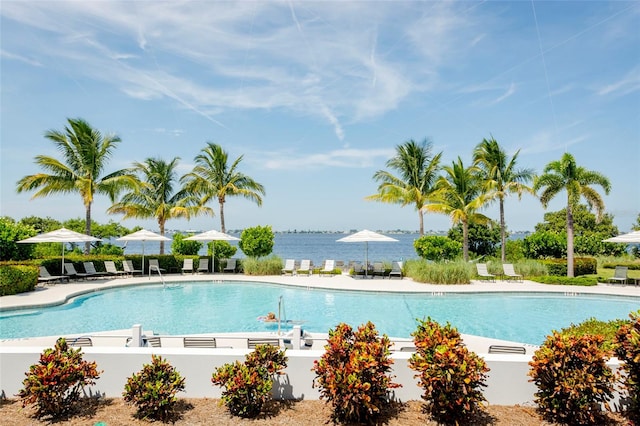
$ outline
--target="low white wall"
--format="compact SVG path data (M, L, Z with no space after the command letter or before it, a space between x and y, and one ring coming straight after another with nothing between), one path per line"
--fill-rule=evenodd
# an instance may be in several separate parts
M121 397L127 378L142 368L143 364L151 363L151 353L165 357L185 378L186 392L180 396L188 398L220 398L221 388L212 385L210 379L215 368L236 360L242 361L249 350L217 348L210 349L158 348L83 347L84 360L94 361L103 372L95 385L90 390L92 394L98 393L108 397ZM525 355L483 354L490 369L484 394L490 404L497 405L525 404L532 402L536 389L527 376L529 356ZM314 400L319 398L318 388L313 388L314 374L311 370L314 361L322 355L322 350L287 350L288 366L274 387L274 397L285 399L301 399ZM6 398L13 398L19 391L30 365L37 363L43 347L0 347L0 391ZM420 400L423 392L414 376L415 372L409 368L408 360L411 354L407 352L398 352L391 355L394 359L393 369L394 381L403 385L394 390L395 397L401 401ZM608 364L615 370L618 366L617 362Z

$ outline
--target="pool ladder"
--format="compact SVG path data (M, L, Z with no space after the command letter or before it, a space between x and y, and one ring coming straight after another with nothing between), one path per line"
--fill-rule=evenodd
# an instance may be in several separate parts
M282 334L281 333L281 323L283 317L286 323L286 313L284 304L283 295L279 296L278 307L278 335Z
M151 279L151 274L152 270L155 270L158 274L162 282L163 286L163 288L166 288L166 284L160 270L156 268L152 267L150 267L149 270L149 279Z

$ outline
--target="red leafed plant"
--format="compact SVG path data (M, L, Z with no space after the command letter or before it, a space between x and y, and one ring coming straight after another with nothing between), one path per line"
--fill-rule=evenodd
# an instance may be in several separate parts
M529 373L538 390L535 394L535 400L538 406L538 410L546 420L562 424L579 425L597 425L604 424L605 418L602 406L608 407L608 402L612 396L614 378L613 371L605 364L610 352L601 348L605 337L598 335L571 336L554 331L536 352L529 364L531 368Z
M315 360L313 370L316 374L314 385L320 387L320 399L326 399L333 407L332 419L336 421L349 422L372 423L381 415L381 409L389 404L389 389L402 386L391 382L392 378L389 374L393 361L390 357L390 341L386 335L380 336L372 323L368 322L354 331L348 324L339 323L334 330L329 330L329 338L323 355L320 360Z
M622 363L622 368L624 371L623 379L623 384L627 392L627 406L624 413L631 422L636 425L640 425L640 311L630 314L631 323L621 326L618 330L615 337L615 353L617 357Z
M35 416L39 418L49 416L54 419L73 413L76 403L80 398L80 392L84 386L95 384L95 380L99 378L99 374L96 363L83 360L80 348L74 350L68 346L64 338L59 338L56 343L54 348L45 349L41 355L38 363L31 365L23 382L24 388L20 390L18 396L22 402L22 406L35 405L36 411Z
M419 321L417 329L412 334L416 348L416 353L412 355L409 361L411 368L417 371L420 384L424 391L423 398L426 403L426 409L434 419L441 423L448 424L463 422L483 409L481 404L486 400L481 388L485 386L486 374L489 370L482 358L469 351L462 341L459 332L448 323L443 327L429 317L425 320Z

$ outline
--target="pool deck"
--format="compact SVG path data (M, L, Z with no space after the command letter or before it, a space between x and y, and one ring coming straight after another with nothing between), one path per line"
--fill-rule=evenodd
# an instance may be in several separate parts
M417 283L410 279L386 278L365 279L352 277L347 275L325 276L251 276L240 274L218 274L189 274L185 275L175 274L167 275L163 277L166 284L190 281L207 282L227 282L232 281L263 282L307 288L321 288L337 290L386 292L443 293L504 292L551 292L575 294L596 294L640 297L640 286L632 285L600 283L596 286L574 286L542 284L526 280L522 282L473 280L469 285L440 285ZM39 286L32 292L0 297L0 311L12 309L43 307L62 304L75 296L105 289L154 283L163 284L155 273L151 278L146 277L108 279L91 279L53 285Z

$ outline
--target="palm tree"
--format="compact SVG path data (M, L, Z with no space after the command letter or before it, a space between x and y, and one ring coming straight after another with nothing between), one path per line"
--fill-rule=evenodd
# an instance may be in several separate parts
M477 211L489 200L487 194L483 191L482 182L478 174L479 170L476 166L464 167L462 160L459 156L457 161L453 161L451 166L442 167L445 175L440 177L437 183L437 202L422 207L428 211L440 213L450 216L454 225L461 224L463 233L463 257L466 262L469 258L468 252L469 244L469 223L485 224L491 220Z
M185 183L185 189L196 196L200 197L200 205L204 205L214 198L218 200L222 233L226 232L224 212L224 204L228 196L240 196L255 202L259 206L263 205L261 195L265 195L265 190L263 186L250 177L238 171L239 164L242 160L243 156L238 157L229 167L228 160L228 154L219 145L209 142L195 158L195 165L192 171L181 178L181 182Z
M200 214L213 214L210 208L197 205L197 198L182 190L174 192L174 185L177 180L176 169L180 157L176 157L169 162L156 158L147 158L144 163L135 162L131 171L139 175L144 179L140 181L137 190L124 194L120 201L112 205L106 212L113 214L124 213L123 219L134 218L144 219L155 218L159 226L160 234L164 236L165 232L165 225L167 220L177 218L184 218L189 219ZM160 241L160 254L164 254L164 241Z
M545 210L550 201L562 190L567 191L567 268L567 277L574 277L574 267L573 263L574 253L573 239L574 235L573 218L573 209L580 201L581 197L585 198L590 208L595 208L599 221L605 208L601 195L593 189L592 185L598 185L602 187L607 195L610 190L610 183L607 177L597 172L588 170L577 165L573 156L565 152L560 160L550 162L544 169L543 174L535 179L533 188L536 192L542 189L540 200Z
M103 135L83 119L67 119L68 124L63 131L50 130L45 133L45 137L54 143L63 156L62 160L43 155L35 156L35 162L46 172L25 176L17 182L17 192L37 190L32 198L44 197L56 193L66 194L71 193L80 193L85 209L85 231L86 235L91 235L91 210L95 194L105 194L109 196L112 202L123 189L135 187L135 177L131 175L125 170L120 170L103 176L104 169L116 146L121 140L117 135ZM85 254L89 253L90 243L85 243Z
M535 175L532 169L516 169L516 164L520 149L509 159L507 155L494 138L484 140L476 146L473 154L474 164L480 169L486 190L490 198L497 198L499 202L500 228L501 230L501 258L502 262L506 262L506 240L504 208L504 200L507 195L515 193L520 200L523 192L533 193L533 189L525 184L534 180Z
M398 172L399 176L393 175L390 171L380 170L375 173L373 178L380 183L378 187L378 193L364 198L367 200L404 205L414 204L419 216L419 234L424 236L424 206L430 202L433 197L440 167L439 165L442 153L432 156L432 142L426 139L421 143L410 140L401 145L396 146L396 156L387 161L386 166Z

